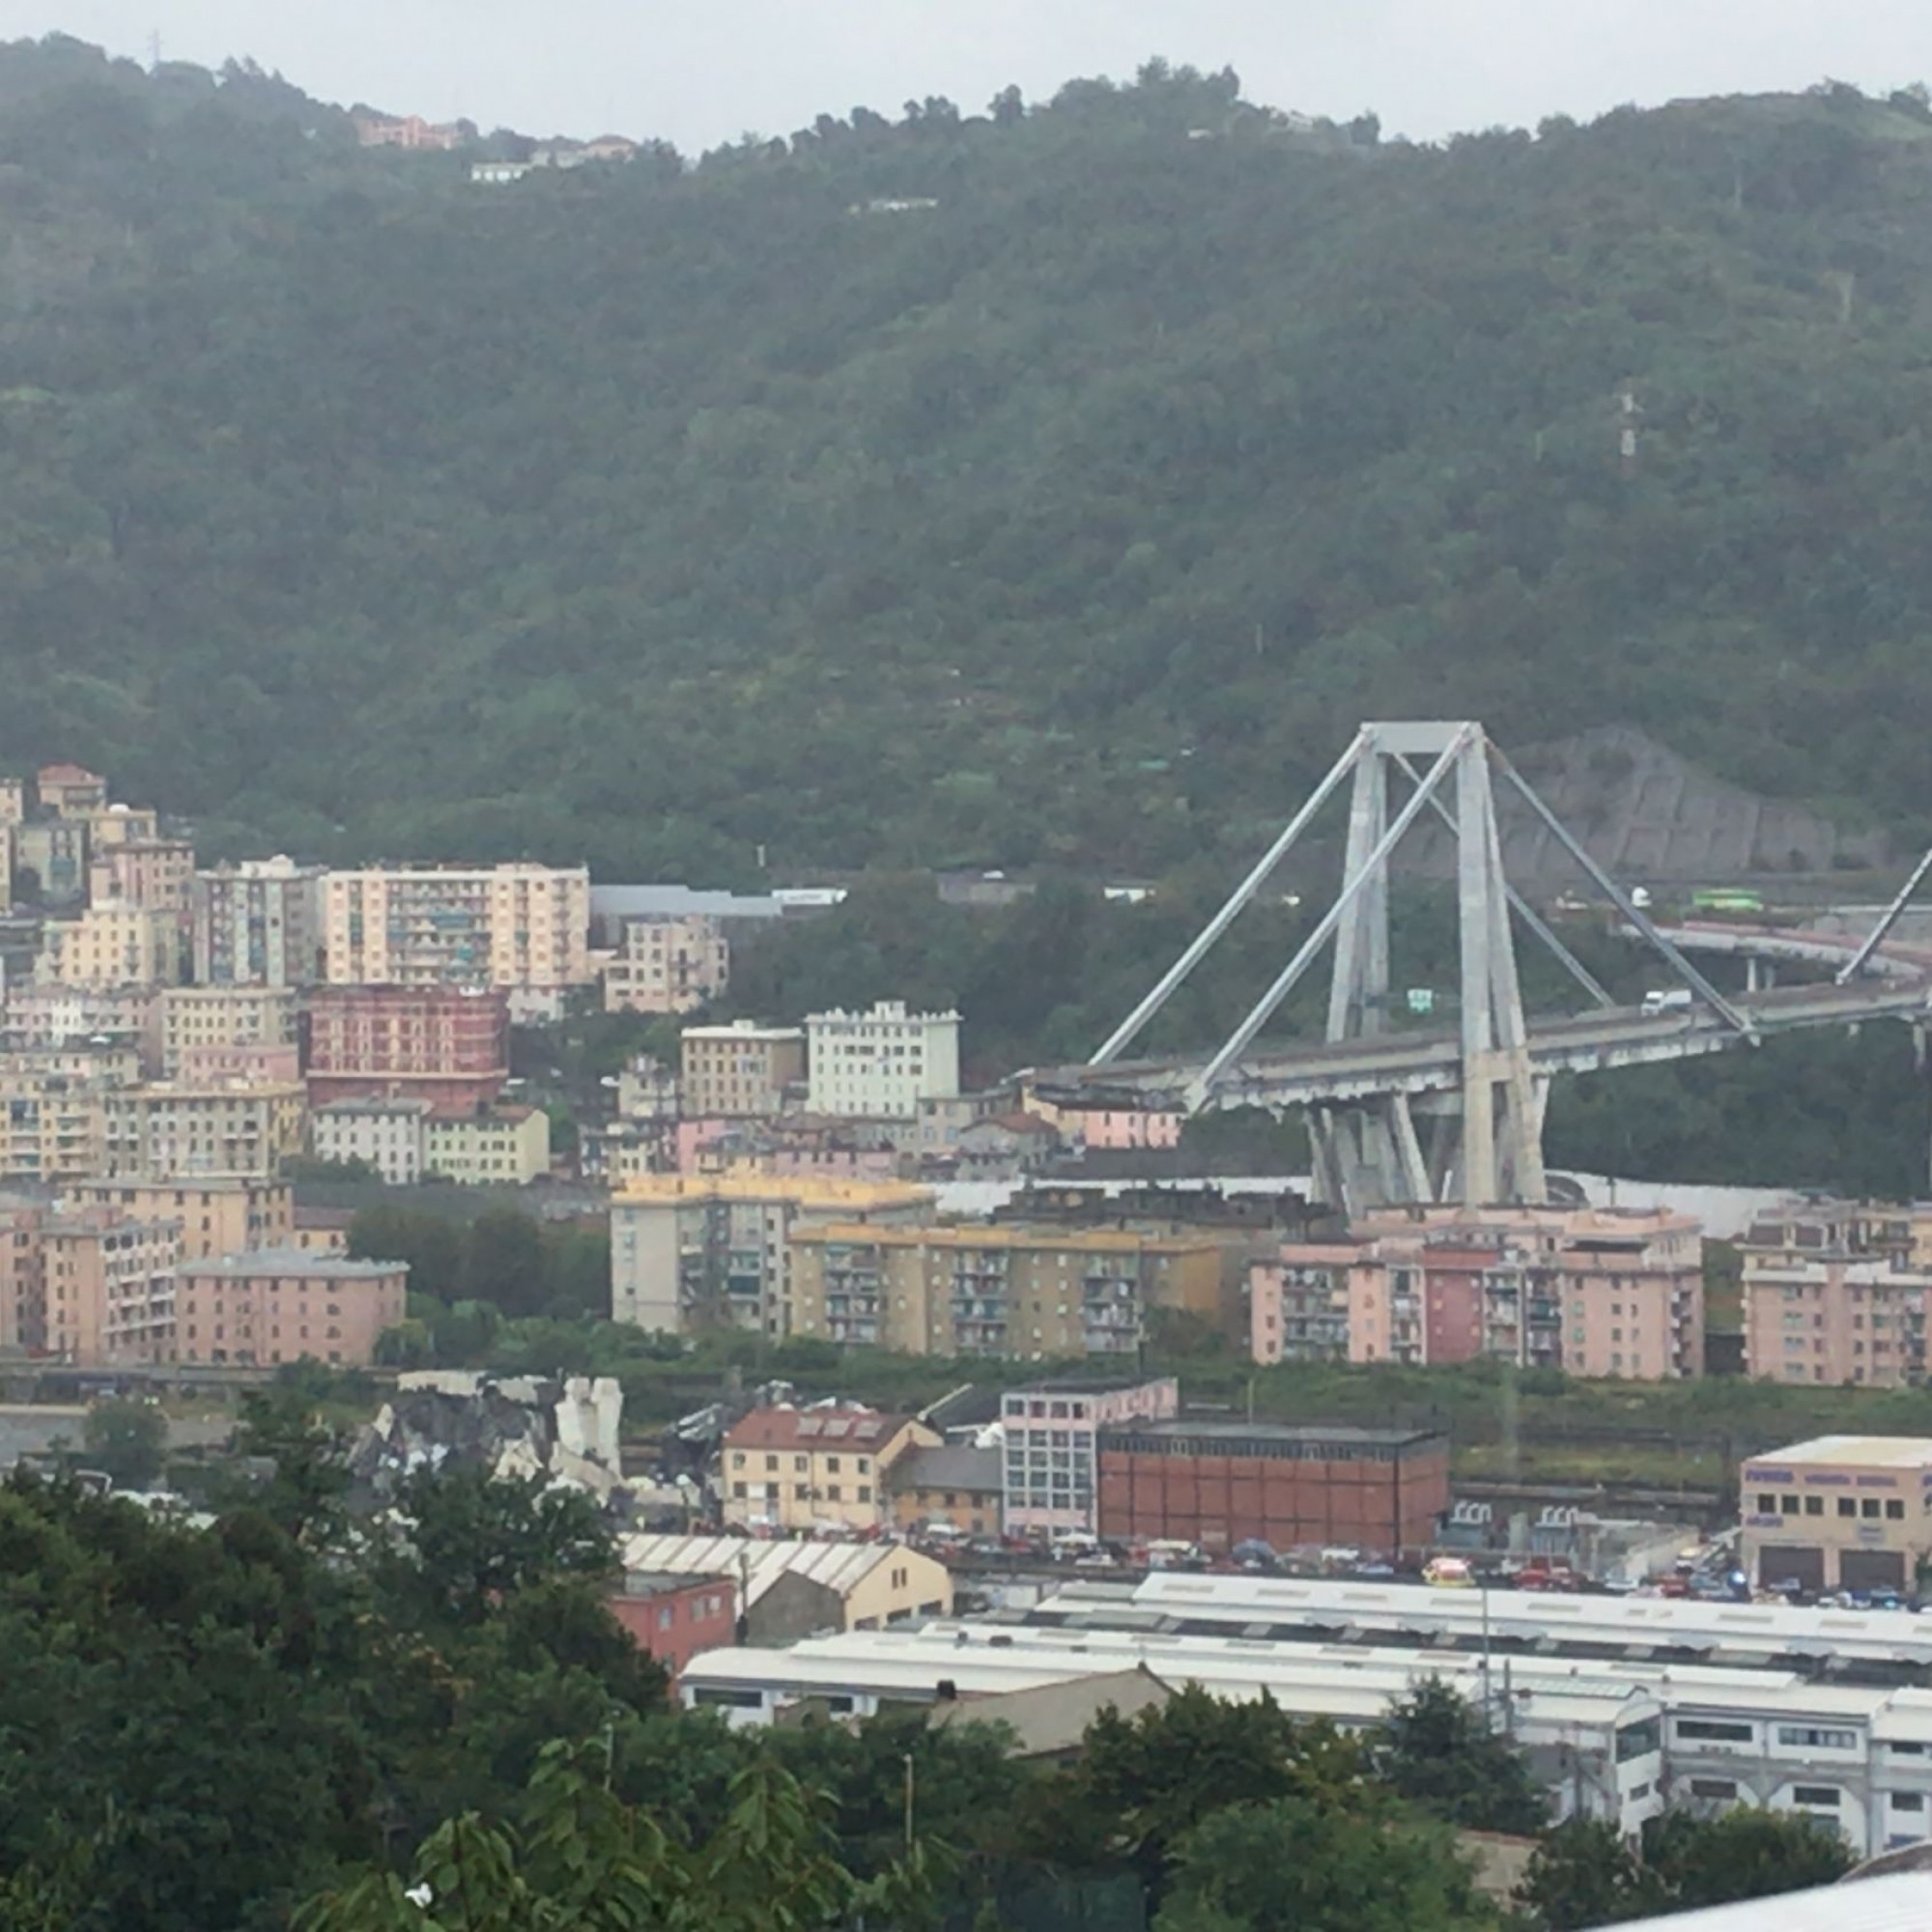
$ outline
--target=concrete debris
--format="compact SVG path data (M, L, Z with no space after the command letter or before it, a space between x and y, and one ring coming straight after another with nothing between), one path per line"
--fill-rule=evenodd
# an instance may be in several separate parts
M361 1432L349 1460L355 1477L384 1496L404 1478L419 1469L468 1464L485 1466L496 1478L542 1477L586 1490L605 1502L621 1480L620 1435L623 1394L615 1378L504 1377L470 1371L429 1371L400 1376L395 1396Z

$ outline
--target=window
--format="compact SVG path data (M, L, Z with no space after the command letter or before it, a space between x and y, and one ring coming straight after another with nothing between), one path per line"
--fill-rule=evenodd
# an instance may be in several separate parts
M1855 1498L1842 1496L1837 1499L1837 1515L1841 1518L1851 1518L1857 1516L1857 1504Z
M1780 1746L1789 1747L1840 1749L1855 1749L1859 1742L1857 1733L1850 1730L1802 1726L1778 1726L1777 1741Z
M1888 1520L1903 1520L1905 1513L1905 1505L1903 1499L1888 1499L1885 1504L1885 1515Z
M1800 1513L1800 1498L1794 1494L1787 1493L1779 1497L1780 1513L1792 1517Z
M1691 1778L1690 1785L1690 1796L1694 1799L1720 1801L1735 1801L1738 1795L1738 1785L1732 1780L1710 1778Z
M1753 1736L1753 1728L1749 1723L1679 1718L1676 1721L1674 1735L1681 1741L1702 1741L1749 1744Z
M733 1494L735 1499L745 1499L747 1495L747 1485L743 1482L735 1482L733 1486Z
M1866 1497L1861 1501L1861 1517L1867 1520L1877 1520L1881 1515L1880 1498Z
M1835 1808L1840 1804L1841 1795L1838 1787L1819 1785L1794 1785L1793 1790L1793 1801L1796 1804Z
M857 1500L862 1504L871 1502L872 1492L869 1485L860 1485L857 1489Z
M1889 1804L1892 1810L1918 1813L1924 1810L1924 1799L1921 1793L1894 1792L1889 1795Z
M1811 1493L1804 1498L1804 1514L1815 1517L1824 1515L1824 1497Z
M674 1619L674 1609L672 1605L668 1605L660 1607L657 1620L657 1627L661 1632L670 1630Z
M1616 1732L1615 1741L1616 1759L1620 1764L1637 1756L1653 1753L1660 1749L1662 1741L1660 1720L1643 1720L1623 1727Z

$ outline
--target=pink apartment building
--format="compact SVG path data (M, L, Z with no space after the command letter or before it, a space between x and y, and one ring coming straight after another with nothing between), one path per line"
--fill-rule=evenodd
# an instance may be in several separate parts
M1790 1382L1911 1387L1924 1380L1928 1316L1932 1314L1932 1208L1874 1207L1842 1202L1794 1203L1757 1217L1743 1243L1746 1372L1756 1377Z
M309 1359L347 1366L370 1364L381 1334L404 1320L409 1265L401 1261L350 1260L309 1250L282 1248L182 1264L174 1274L174 1358L185 1363L270 1364Z
M1092 1150L1113 1151L1177 1148L1179 1144L1185 1117L1179 1111L1088 1104L1073 1100L1051 1100L1031 1090L1025 1096L1026 1109L1058 1129L1065 1138Z
M1277 1257L1255 1264L1250 1274L1251 1350L1258 1361L1315 1359L1422 1364L1495 1358L1589 1377L1666 1379L1703 1373L1701 1226L1689 1215L1579 1208L1440 1209L1367 1217L1344 1243L1285 1243Z

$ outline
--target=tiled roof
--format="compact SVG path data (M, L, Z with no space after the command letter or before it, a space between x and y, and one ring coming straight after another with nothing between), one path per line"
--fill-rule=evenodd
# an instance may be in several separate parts
M865 1407L818 1406L802 1409L782 1406L753 1410L727 1433L724 1441L733 1449L862 1448L883 1446L903 1425L904 1419Z

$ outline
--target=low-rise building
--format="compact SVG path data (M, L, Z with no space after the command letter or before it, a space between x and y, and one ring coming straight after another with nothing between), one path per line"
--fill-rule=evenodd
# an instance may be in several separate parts
M715 1177L645 1176L628 1181L611 1202L611 1320L654 1331L683 1335L715 1326L737 1326L781 1336L793 1330L791 1233L810 1220L834 1218L854 1225L910 1223L930 1219L935 1197L930 1189L896 1181L843 1181L806 1177L731 1175Z
M939 1435L912 1418L888 1415L862 1406L826 1403L804 1407L781 1405L753 1409L732 1426L724 1438L721 1466L722 1516L725 1524L793 1532L838 1527L874 1532L890 1520L886 1482L894 1463L914 1446L938 1446Z
M846 1343L949 1356L988 1355L1038 1360L1134 1355L1145 1341L1155 1310L1184 1312L1222 1332L1232 1332L1254 1241L1242 1231L1035 1227L1022 1224L895 1227L830 1221L798 1228L791 1236L792 1332Z
M892 1521L900 1531L913 1532L940 1527L975 1536L1001 1534L1006 1464L1000 1448L942 1442L936 1446L914 1447L896 1461L888 1477Z
M296 990L286 986L249 985L166 986L156 994L154 1004L155 1026L159 1039L160 1071L165 1078L178 1078L190 1058L241 1048L271 1048L284 1050L273 1064L287 1066L286 1079L297 1078L298 1012Z
M1126 1105L1118 1100L1044 1093L1030 1084L1025 1091L1023 1102L1027 1109L1054 1125L1069 1144L1084 1151L1119 1151L1171 1150L1179 1147L1186 1116L1178 1108Z
M1098 1455L1098 1531L1105 1538L1126 1541L1180 1541L1219 1554L1252 1540L1281 1551L1301 1547L1347 1547L1385 1555L1425 1550L1435 1542L1437 1520L1449 1507L1449 1443L1439 1432L1174 1419L1122 1424L1100 1431Z
M281 1246L291 1239L295 1214L292 1190L287 1183L226 1175L186 1179L137 1178L83 1180L70 1189L67 1198L79 1208L106 1213L120 1221L177 1226L182 1259L192 1261Z
M685 1027L680 1039L683 1107L687 1116L722 1119L781 1113L790 1095L802 1089L806 1076L806 1038L802 1029L762 1025L748 1019L726 1025Z
M903 1002L880 1002L865 1013L832 1010L808 1015L809 1103L813 1113L915 1120L921 1099L959 1093L958 1012L911 1013Z
M1096 1529L1100 1434L1103 1429L1171 1419L1179 1414L1179 1392L1177 1378L1165 1377L1137 1381L1102 1382L1055 1381L1006 1391L1002 1399L1002 1521L1008 1534L1035 1535L1067 1531L1093 1532Z
M108 1179L142 1177L164 1180L213 1175L270 1180L279 1175L284 1160L302 1151L306 1136L306 1104L302 1086L198 1086L160 1082L109 1092L101 1097L104 1150L99 1173Z
M738 1582L740 1616L750 1642L782 1644L818 1631L885 1629L950 1612L953 1599L952 1574L935 1558L892 1542L844 1543L805 1539L753 1539L740 1536L640 1534L622 1539L618 1551L625 1571L697 1576L728 1575Z
M673 1686L691 1659L704 1652L732 1644L736 1637L736 1581L729 1574L689 1575L668 1571L627 1572L620 1593L606 1597L607 1608L639 1645L666 1669Z
M1887 1590L1902 1594L1918 1590L1932 1568L1932 1438L1836 1435L1815 1438L1747 1460L1741 1471L1742 1568L1759 1587L1794 1587L1804 1592Z
M434 1110L428 1099L371 1097L334 1101L312 1109L310 1117L311 1151L318 1160L346 1164L359 1162L371 1169L384 1183L394 1186L415 1185L426 1172L427 1126Z
M604 1006L609 1011L685 1013L722 996L728 986L730 952L722 919L700 914L624 918L620 921L615 953L603 970Z
M526 1185L547 1176L550 1170L550 1120L544 1109L526 1105L500 1104L457 1115L432 1115L426 1122L423 1157L425 1174L468 1185Z
M184 1363L262 1365L309 1359L343 1366L365 1366L372 1362L381 1334L402 1322L406 1311L409 1264L398 1261L338 1259L286 1247L183 1263L173 1274L174 1358Z

